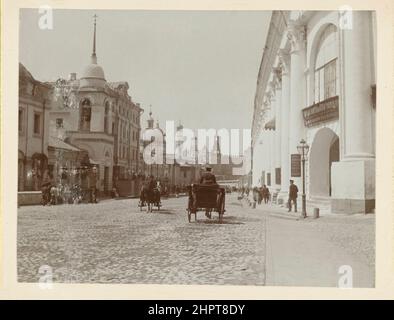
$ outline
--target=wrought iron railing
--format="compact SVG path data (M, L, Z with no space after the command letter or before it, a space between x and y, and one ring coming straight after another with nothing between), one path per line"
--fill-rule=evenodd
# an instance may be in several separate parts
M334 96L313 105L302 110L303 113L304 123L306 127L310 127L315 126L321 123L330 121L335 120L339 118L339 100L338 96Z

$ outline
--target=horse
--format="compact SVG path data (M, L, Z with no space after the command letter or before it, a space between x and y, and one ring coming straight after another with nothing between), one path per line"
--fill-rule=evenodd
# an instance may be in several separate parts
M159 207L160 205L160 192L158 188L156 187L150 187L145 185L141 187L140 198L140 207L142 211L142 208L146 203L147 207L147 212L152 212L153 210L153 206L155 205Z

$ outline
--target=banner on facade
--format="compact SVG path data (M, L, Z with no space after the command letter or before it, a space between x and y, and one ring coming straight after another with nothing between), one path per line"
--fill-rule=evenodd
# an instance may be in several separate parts
M299 154L291 154L291 177L301 177L301 155Z
M278 185L282 184L281 183L281 168L275 168L275 183Z

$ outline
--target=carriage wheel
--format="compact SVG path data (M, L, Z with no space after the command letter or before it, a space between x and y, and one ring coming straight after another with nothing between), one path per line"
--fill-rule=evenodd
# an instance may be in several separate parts
M223 216L225 211L225 207L224 196L221 201L221 203L219 209L219 222L221 223L223 219Z

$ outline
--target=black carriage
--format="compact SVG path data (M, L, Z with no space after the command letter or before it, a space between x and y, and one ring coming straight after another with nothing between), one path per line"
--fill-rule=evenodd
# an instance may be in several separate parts
M161 204L161 199L160 190L157 188L150 190L146 188L142 188L140 195L140 198L138 206L140 207L141 212L143 207L147 207L148 211L148 212L152 212L153 208L153 207L157 207L158 211L160 210Z
M210 185L198 184L193 184L188 187L188 206L187 210L189 223L191 220L191 215L194 214L195 216L195 222L197 219L197 211L205 211L205 214L210 220L212 216L212 212L217 212L219 215L219 220L221 223L225 210L225 189L215 184Z

